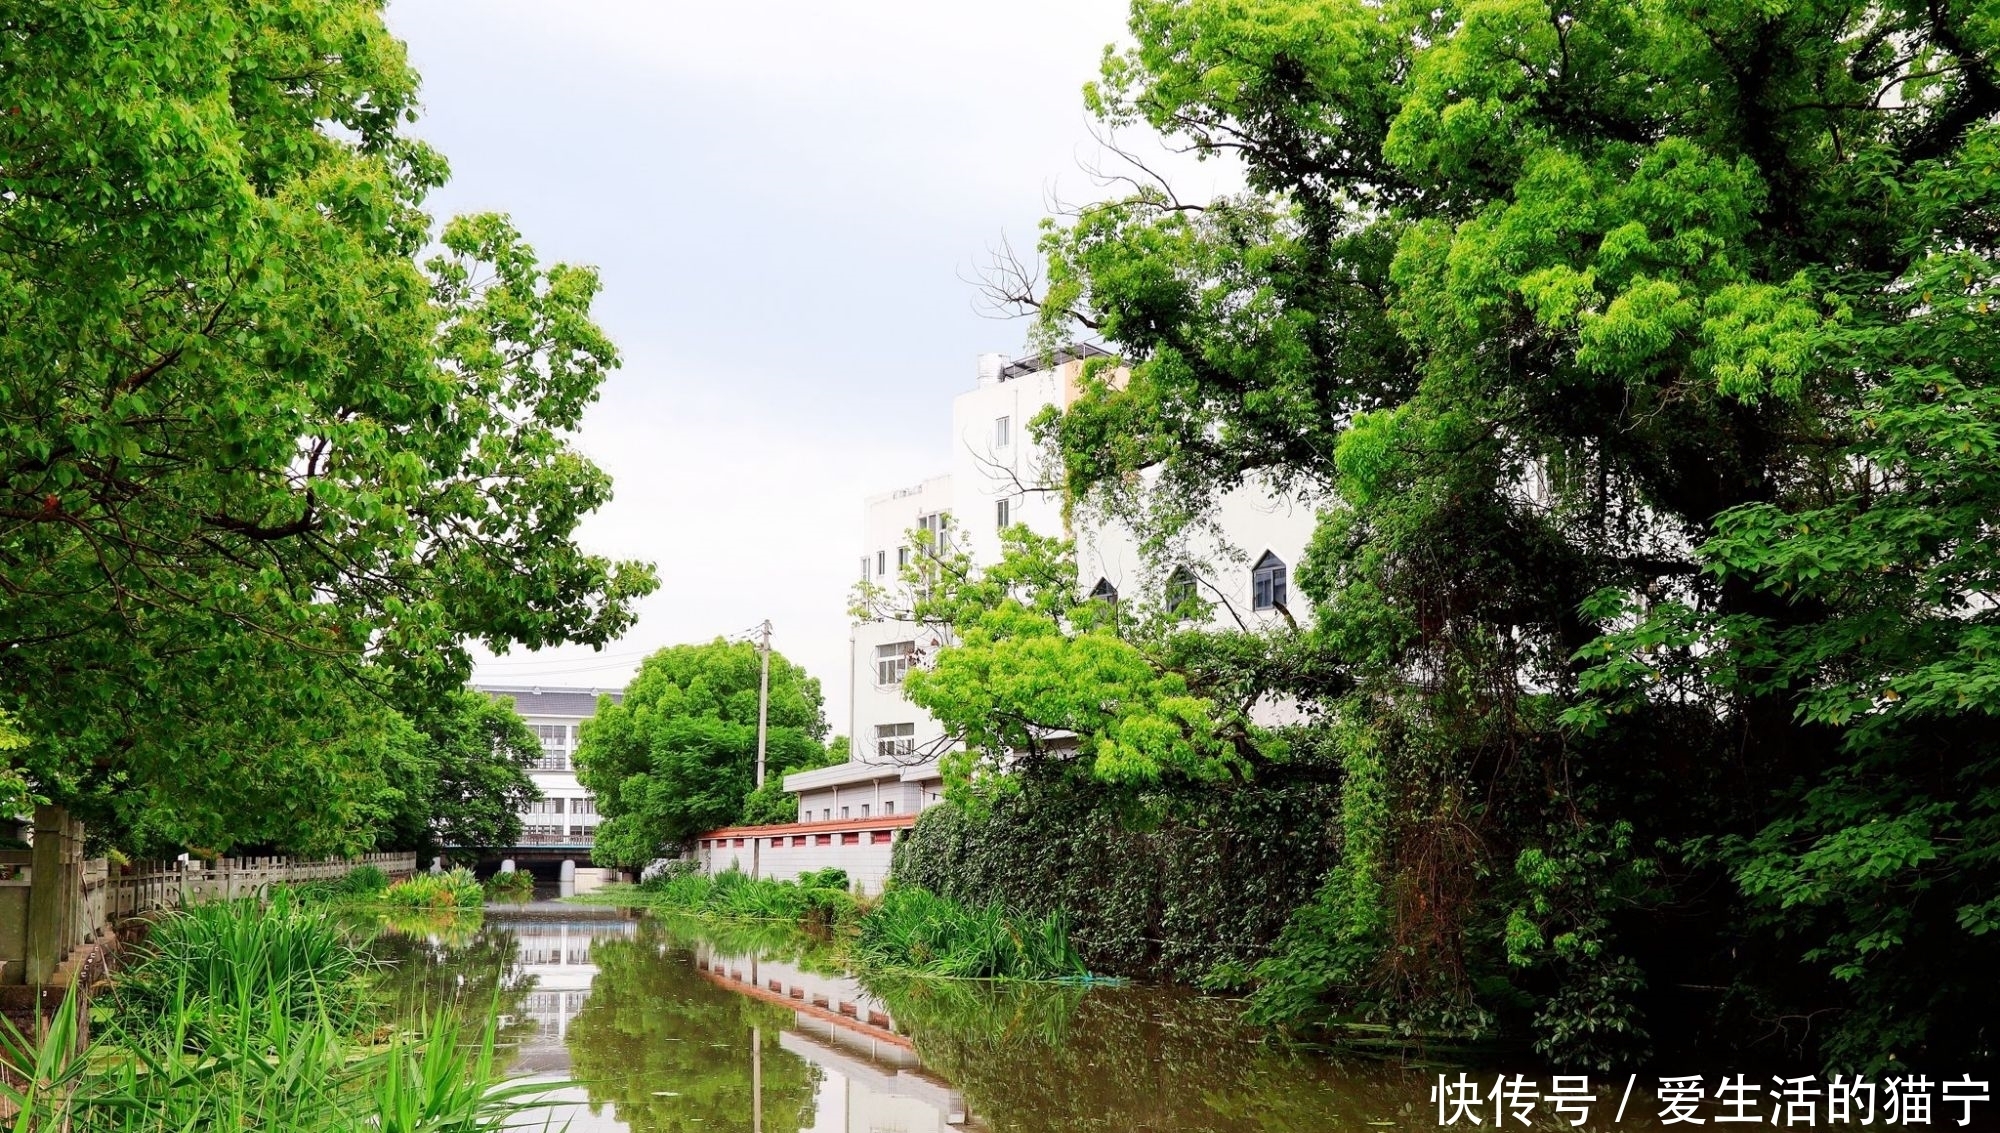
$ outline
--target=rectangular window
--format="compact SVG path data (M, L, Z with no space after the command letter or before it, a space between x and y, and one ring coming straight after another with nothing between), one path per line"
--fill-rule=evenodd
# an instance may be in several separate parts
M865 818L870 816L870 804L860 804L860 816Z
M902 683L915 651L915 641L903 641L881 645L876 648L876 661L877 669L876 682L878 686L888 686Z
M860 844L860 834L857 832L847 832L842 834L842 845L856 845Z
M572 814L596 815L594 798L590 797L572 799Z
M551 813L558 814L564 813L564 800L560 797L550 800L552 807Z
M885 759L897 759L914 755L914 723L880 725L876 727L877 756Z
M1009 447L1011 443L1011 417L1002 415L995 420L994 433L994 444L997 450Z
M535 724L531 726L542 748L542 757L531 765L531 770L552 771L567 771L570 736L570 725Z
M886 844L891 842L893 835L891 831L872 831L870 839L870 844Z
M841 819L845 820L851 817L851 807L844 806L840 808Z
M893 815L896 810L896 804L894 800L888 800L883 803L883 811L884 815Z
M875 573L878 578L886 576L887 571L886 566L886 551L877 551Z
M860 561L860 569L859 576L862 581L868 581L870 577L869 565L869 561L867 557L863 556Z
M803 835L796 835L791 838L791 845L794 847L804 847L807 843L807 838Z
M907 567L911 561L910 557L911 553L909 547L899 547L897 560L899 569Z
M816 836L816 845L832 845L832 838L831 834L821 834Z
M1003 530L1011 525L1011 501L1003 499L996 502L996 529Z
M739 848L745 846L745 840L741 837L733 839L733 846Z
M831 820L831 808L822 809L822 820Z

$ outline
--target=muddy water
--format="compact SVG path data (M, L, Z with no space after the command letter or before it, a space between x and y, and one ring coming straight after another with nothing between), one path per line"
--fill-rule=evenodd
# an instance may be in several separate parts
M436 926L382 939L377 949L394 962L388 988L410 1010L459 1009L476 1018L497 999L513 1076L563 1085L541 1115L578 1132L629 1130L635 1133L942 1133L947 1130L1256 1132L1436 1129L1435 1070L1278 1051L1238 1025L1227 1003L1153 989L1002 988L957 982L863 980L815 964L783 933L720 932L609 909L547 904L490 912L475 930ZM1613 1125L1614 1092L1587 1129L1653 1129L1635 1103L1624 1122ZM1535 1128L1571 1128L1540 1113Z

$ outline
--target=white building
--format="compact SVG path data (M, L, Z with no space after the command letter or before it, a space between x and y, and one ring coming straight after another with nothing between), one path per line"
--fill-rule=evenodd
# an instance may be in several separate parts
M868 498L864 508L860 580L895 590L917 550L911 531L948 532L951 548L968 552L976 564L994 563L1000 555L1000 532L1015 525L1076 542L1079 592L1115 599L1187 591L1210 605L1215 625L1255 629L1302 614L1290 578L1313 533L1317 511L1311 501L1246 485L1218 500L1211 524L1185 534L1167 562L1145 562L1134 534L1115 523L1087 519L1075 530L1066 526L1060 493L1046 488L1060 479L1029 434L1029 423L1048 407L1066 408L1078 398L1087 361L1106 352L1083 345L1063 350L1046 363L1039 355L1011 361L1000 355L980 356L975 386L953 399L953 468L907 487ZM850 675L851 763L787 776L784 787L798 796L801 824L910 813L940 801L942 788L936 761L951 743L939 723L904 697L901 683L909 668L942 645L938 631L903 620L862 620L853 626ZM1259 715L1282 720L1287 710L1269 705Z
M530 777L544 796L522 813L523 835L518 848L589 851L600 819L593 796L581 786L575 773L574 760L582 722L594 716L600 696L609 696L615 703L623 697L621 691L592 688L478 685L474 689L497 699L509 701L541 743L542 756L530 770Z

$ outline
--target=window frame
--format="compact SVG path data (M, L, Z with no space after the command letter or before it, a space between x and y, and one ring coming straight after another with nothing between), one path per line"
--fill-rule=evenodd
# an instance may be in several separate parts
M1289 609L1288 565L1273 552L1267 549L1254 565L1251 572L1252 608L1256 611L1276 609Z

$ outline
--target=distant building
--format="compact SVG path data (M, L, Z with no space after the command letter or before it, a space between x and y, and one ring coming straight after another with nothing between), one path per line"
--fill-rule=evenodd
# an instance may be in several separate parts
M475 685L475 690L511 703L541 744L541 756L530 770L530 777L544 796L521 814L523 832L518 846L492 849L576 850L586 853L593 844L599 816L594 798L577 780L573 757L579 742L581 724L594 715L600 696L609 696L614 703L623 699L620 691L576 687Z

